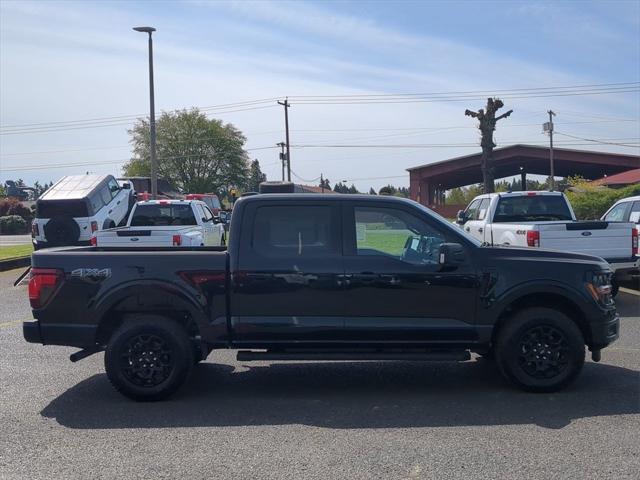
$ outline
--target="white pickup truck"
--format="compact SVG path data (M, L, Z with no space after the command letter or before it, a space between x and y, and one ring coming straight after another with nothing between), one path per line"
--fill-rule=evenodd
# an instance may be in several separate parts
M466 231L479 240L490 245L505 245L544 248L589 254L603 258L608 261L614 271L626 269L637 263L638 232L633 223L598 221L577 221L572 208L566 197L560 192L523 191L517 192L484 194L475 198L464 211L458 213L457 223Z
M98 231L94 233L91 241L92 245L103 247L133 246L146 247L201 246L218 246L225 245L225 231L223 226L204 202L193 200L156 200L136 203L128 219L126 226Z

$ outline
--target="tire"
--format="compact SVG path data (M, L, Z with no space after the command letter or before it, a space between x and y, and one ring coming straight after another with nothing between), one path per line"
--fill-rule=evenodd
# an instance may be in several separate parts
M59 217L54 217L47 222L43 229L48 246L52 247L73 245L77 242L80 236L80 228L76 221L71 216L57 216Z
M562 389L574 381L581 371L585 361L585 342L582 334L575 322L561 312L548 308L530 308L518 312L510 318L498 333L495 349L497 364L503 376L513 385L523 390L531 392L554 392ZM541 353L540 348L544 349Z
M186 380L194 363L192 345L186 332L179 324L167 318L151 315L142 315L126 321L113 335L107 345L104 359L106 372L110 382L117 391L129 398L138 401L156 401L166 398L175 392ZM149 362L160 362L155 364Z

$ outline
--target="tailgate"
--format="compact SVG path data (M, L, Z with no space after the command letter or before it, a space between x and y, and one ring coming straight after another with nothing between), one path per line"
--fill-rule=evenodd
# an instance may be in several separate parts
M591 222L577 222L545 224L539 225L540 235L540 248L569 251L597 256L606 259L622 259L631 257L632 233L632 224L626 223L611 223L599 221Z
M102 247L170 247L174 246L174 236L187 234L190 229L161 229L150 227L152 228L137 228L131 229L127 228L105 231L97 235L97 246Z

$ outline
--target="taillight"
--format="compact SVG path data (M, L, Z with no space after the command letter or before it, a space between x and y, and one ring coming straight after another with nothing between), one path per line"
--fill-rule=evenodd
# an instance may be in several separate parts
M34 220L32 223L31 227L31 231L32 237L36 237L39 236L39 228L38 223Z
M640 255L639 240L639 233L637 228L632 228L632 256L636 254Z
M63 279L63 272L57 269L39 268L32 268L30 273L31 277L29 283L28 288L30 304L33 309L38 309L43 308L55 293L61 284Z
M98 242L97 243L97 238L96 236L92 236L92 238L90 240L90 245L93 246L97 246Z
M98 229L98 223L96 221L92 221L91 224L91 232L93 233L97 231Z
M532 247L539 247L540 245L540 232L536 230L528 230L526 235L527 241L527 246Z
M180 246L182 242L182 240L181 235L173 235L172 240L173 246Z

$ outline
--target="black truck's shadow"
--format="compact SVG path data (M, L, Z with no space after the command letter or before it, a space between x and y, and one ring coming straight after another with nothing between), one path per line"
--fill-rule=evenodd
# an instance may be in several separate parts
M53 418L66 427L82 429L172 427L235 426L300 424L332 428L389 428L440 426L535 424L549 428L562 428L575 419L608 415L640 413L640 372L603 364L588 363L578 381L567 390L554 394L526 394L506 386L493 365L485 360L461 364L377 363L311 363L277 364L265 367L253 366L237 372L229 365L206 363L197 366L187 385L172 399L157 403L136 403L123 398L113 390L104 374L95 375L73 387L55 399L41 412L42 416Z

